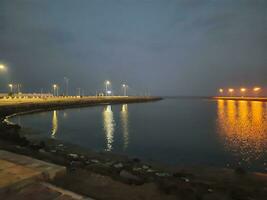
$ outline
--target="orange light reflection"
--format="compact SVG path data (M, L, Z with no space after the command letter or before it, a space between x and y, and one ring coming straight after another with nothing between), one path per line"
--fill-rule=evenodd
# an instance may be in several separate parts
M253 102L245 101L219 100L217 114L218 114L217 125L222 141L228 150L236 156L241 158L240 162L250 163L253 161L258 160L264 157L265 150L267 146L267 124L266 107L263 102L251 101Z

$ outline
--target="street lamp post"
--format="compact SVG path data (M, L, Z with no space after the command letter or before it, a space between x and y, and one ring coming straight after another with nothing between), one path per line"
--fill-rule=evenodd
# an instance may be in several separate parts
M228 91L230 94L231 97L234 91L234 89L230 88L229 87Z
M65 83L66 84L65 88L66 86L65 90L66 89L65 94L67 97L68 95L69 91L68 93L69 89L69 79L66 77L64 77Z
M59 86L57 86L57 96L59 96Z
M108 90L111 83L109 82L111 81L106 81L105 83L106 89L105 87L106 91L106 97L108 94Z
M81 97L81 88L77 88L78 93L77 96L80 97Z
M256 95L261 91L261 88L259 87L254 87L253 90L254 91Z
M242 98L243 97L245 96L243 95L246 91L246 88L241 88L240 90L242 94Z
M18 93L20 94L22 91L22 84L18 84Z
M122 85L123 88L124 96L127 96L127 87L129 87L125 84Z
M12 92L13 94L13 84L11 84L8 85L10 89L11 94Z
M2 72L6 71L6 66L4 64L0 64L0 71Z
M220 87L219 91L222 95L223 92L223 89L221 88Z
M53 84L53 92L54 96L57 96L58 92L57 88L59 87L55 84Z

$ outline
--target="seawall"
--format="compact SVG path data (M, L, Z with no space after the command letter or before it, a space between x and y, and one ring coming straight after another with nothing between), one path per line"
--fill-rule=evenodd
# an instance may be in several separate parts
M162 100L162 98L158 97L145 97L133 96L129 97L118 96L114 97L84 97L80 98L70 97L45 98L34 99L18 99L4 100L0 100L0 117L2 121L6 116L13 115L17 113L45 111L48 111L56 109L63 109L80 107L84 107L100 105L111 104L136 103L147 102Z

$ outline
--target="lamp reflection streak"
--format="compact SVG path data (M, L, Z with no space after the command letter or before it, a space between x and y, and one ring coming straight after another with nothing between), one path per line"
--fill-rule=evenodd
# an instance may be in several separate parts
M121 113L120 114L122 127L123 135L123 148L124 150L127 149L127 148L129 144L129 129L128 125L129 121L128 110L128 106L127 104L123 104L121 109Z
M219 100L218 103L217 116L218 114L217 123L217 127L219 131L221 138L227 149L240 159L239 162L243 162L250 163L253 161L259 160L264 156L267 145L267 124L266 109L263 102L258 102L254 101L250 102L245 101Z
M52 126L51 137L54 138L56 137L56 134L58 130L58 120L57 111L55 110L53 111Z
M113 113L110 105L109 105L105 107L103 113L103 123L104 129L106 136L106 143L107 141L106 147L106 151L111 151L113 149L114 135L114 131L115 125Z

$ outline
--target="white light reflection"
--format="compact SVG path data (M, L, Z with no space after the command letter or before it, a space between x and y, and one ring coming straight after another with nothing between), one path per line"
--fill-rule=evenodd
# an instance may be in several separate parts
M123 135L123 148L124 150L127 149L127 148L129 144L129 129L128 122L129 124L128 119L129 118L128 111L128 106L127 104L123 104L121 110L120 115L122 127Z
M113 147L113 143L114 139L113 139L115 124L112 110L110 105L109 105L105 107L103 113L103 123L104 129L106 136L107 145L106 146L106 151L111 151Z
M57 112L55 109L53 112L52 125L51 138L55 138L56 136L56 134L58 130L58 119Z

